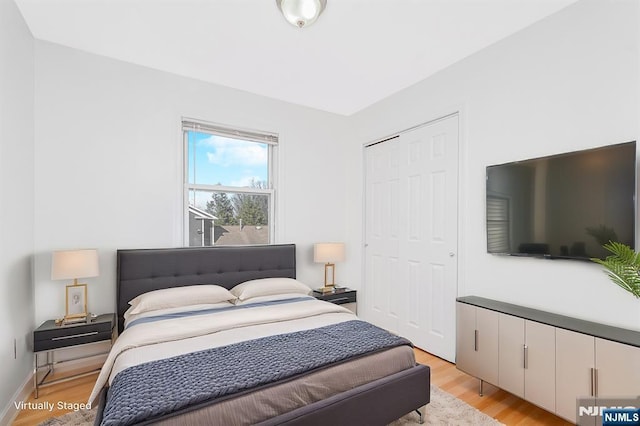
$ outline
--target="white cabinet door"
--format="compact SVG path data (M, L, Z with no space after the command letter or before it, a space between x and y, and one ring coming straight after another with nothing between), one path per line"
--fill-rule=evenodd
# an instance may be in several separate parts
M498 386L503 389L511 393L520 397L524 397L525 387L524 353L525 337L525 321L524 319L504 314L499 314L499 373Z
M457 303L457 348L456 367L471 375L495 385L498 385L498 352L499 316L497 312L462 303Z
M625 397L634 398L640 394L640 348L607 340L595 338L597 378L596 395L598 398L605 397Z
M555 390L556 380L556 340L555 338L556 328L551 326L527 320L525 323L525 343L526 347L525 356L524 382L525 386L523 398L551 412L555 412L556 406Z
M499 324L499 387L527 400L552 412L555 412L555 328L547 325L500 313Z
M477 334L476 355L478 359L478 377L496 386L498 382L499 348L498 344L499 340L499 315L497 312L481 308L476 308L476 326Z
M476 320L476 307L463 303L457 303L457 322L456 345L456 367L461 370L477 378L479 370L477 363L478 359L476 355L475 348Z
M580 397L587 397L592 396L591 370L595 367L595 347L594 337L558 328L556 332L556 414L571 421L576 424L576 399Z

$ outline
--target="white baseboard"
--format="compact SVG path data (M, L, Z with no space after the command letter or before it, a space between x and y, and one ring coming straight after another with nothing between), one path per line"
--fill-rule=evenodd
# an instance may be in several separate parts
M5 426L11 425L20 411L17 408L15 403L21 401L26 401L29 397L33 389L33 373L30 373L27 378L22 385L16 392L13 396L8 406L4 408L2 412L0 412L0 425Z

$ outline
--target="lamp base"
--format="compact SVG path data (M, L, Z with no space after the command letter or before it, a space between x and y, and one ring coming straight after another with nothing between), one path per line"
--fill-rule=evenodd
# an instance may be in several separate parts
M62 320L62 325L65 325L81 323L87 323L91 321L91 315L89 314L88 314L80 316L80 315L65 316Z

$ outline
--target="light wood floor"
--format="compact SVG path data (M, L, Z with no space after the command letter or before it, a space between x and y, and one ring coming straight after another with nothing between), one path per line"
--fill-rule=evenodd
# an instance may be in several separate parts
M426 352L415 349L417 362L427 365L431 368L431 382L443 390L462 400L486 414L507 425L527 426L536 425L553 426L568 425L572 424L507 392L485 383L483 389L484 396L479 396L479 380L456 369L454 364L434 356Z
M558 425L570 425L572 424L515 396L488 384L484 384L484 396L478 396L479 384L478 380L456 369L455 365L416 348L416 358L418 362L430 366L432 383L490 416L507 425L516 425L520 426L541 425L549 426ZM16 426L35 425L49 418L64 414L66 410L59 410L57 406L59 401L70 403L85 403L97 378L97 374L42 388L38 399L33 399L33 393L27 402L40 403L47 401L55 405L56 409L52 412L37 410L23 410L12 425Z
M96 373L64 382L55 384L45 387L39 389L39 398L35 400L33 391L26 403L39 404L49 402L54 408L51 412L39 409L26 409L21 411L13 423L14 426L27 426L36 425L50 418L60 416L73 410L67 409L62 409L58 406L58 402L72 404L86 403L89 396L97 379L98 373ZM53 376L50 378L54 379L57 377Z

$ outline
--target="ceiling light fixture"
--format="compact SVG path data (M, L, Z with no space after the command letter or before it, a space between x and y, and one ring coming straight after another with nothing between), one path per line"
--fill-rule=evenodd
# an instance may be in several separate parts
M326 0L276 0L278 7L281 11L287 21L300 28L308 26L315 22L326 7Z

